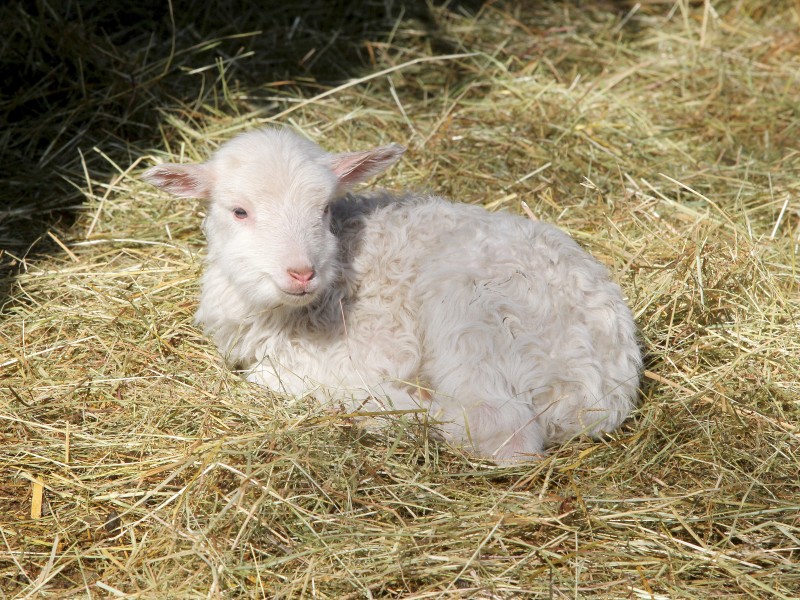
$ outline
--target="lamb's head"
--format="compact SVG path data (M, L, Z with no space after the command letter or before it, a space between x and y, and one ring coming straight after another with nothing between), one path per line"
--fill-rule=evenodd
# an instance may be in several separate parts
M210 200L205 230L209 245L209 263L224 273L249 302L264 308L288 305L301 306L309 303L336 278L339 269L337 240L330 228L329 205L353 185L381 172L397 161L405 149L400 145L390 145L362 152L329 154L315 144L283 129L264 129L245 133L224 144L206 163L192 165L164 164L150 168L142 175L145 180L180 197L206 198Z

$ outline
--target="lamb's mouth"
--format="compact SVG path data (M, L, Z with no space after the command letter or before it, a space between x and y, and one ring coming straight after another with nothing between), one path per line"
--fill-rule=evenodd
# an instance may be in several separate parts
M317 296L317 290L281 290L290 304L298 304L300 305L309 303Z
M304 296L312 295L315 293L312 291L303 290L299 291L295 291L283 290L286 294L293 296L303 297Z

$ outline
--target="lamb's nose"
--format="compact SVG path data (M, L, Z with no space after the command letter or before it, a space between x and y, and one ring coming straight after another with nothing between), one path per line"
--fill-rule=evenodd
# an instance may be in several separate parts
M315 271L313 267L302 267L295 269L291 268L287 269L287 272L291 278L299 283L303 284L307 284L315 275Z

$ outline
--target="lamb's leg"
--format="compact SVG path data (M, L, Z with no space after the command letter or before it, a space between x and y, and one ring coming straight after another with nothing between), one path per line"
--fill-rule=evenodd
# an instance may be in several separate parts
M534 460L543 454L547 441L546 433L537 416L532 412L528 403L523 403L507 396L501 397L497 394L474 393L470 388L465 371L458 403L451 397L446 398L440 393L435 394L430 409L430 418L436 428L441 431L445 438L485 457L504 463ZM482 380L475 389L483 385Z
M248 381L264 386L278 393L294 397L312 396L325 406L340 407L348 412L375 413L398 413L424 411L430 398L425 389L393 382L370 384L363 382L351 385L322 385L307 378L295 374L285 369L280 369L280 373L265 361L250 370L246 376Z
M343 387L321 386L314 391L313 396L324 405L337 406L348 412L357 413L365 417L389 414L399 416L409 413L427 413L427 403L415 388L388 382L384 382L366 387L364 385Z

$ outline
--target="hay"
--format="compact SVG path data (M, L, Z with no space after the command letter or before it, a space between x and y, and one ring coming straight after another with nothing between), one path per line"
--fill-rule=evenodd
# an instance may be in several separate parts
M367 26L358 47L369 68L347 75L359 83L321 86L239 79L269 64L267 53L214 54L213 44L181 42L192 30L179 28L175 52L168 60L170 41L152 50L151 89L168 84L174 93L137 96L158 118L158 127L131 142L111 136L80 155L70 140L58 141L70 157L62 172L86 200L74 225L50 230L53 256L24 259L0 322L0 595L9 598L43 596L410 598L475 597L791 598L800 595L800 344L797 258L800 241L800 116L798 112L800 20L796 4L746 0L710 3L493 3L473 15L435 8L428 23L415 14L379 16L384 36ZM409 155L382 183L390 187L430 188L464 201L525 214L524 201L536 218L558 223L611 267L630 298L648 355L641 409L619 433L601 444L576 439L534 465L498 468L428 439L425 429L398 421L379 434L361 431L347 416L324 413L310 401L274 396L228 373L192 323L202 253L201 202L169 200L136 179L141 168L159 157L200 158L237 131L272 122L290 124L338 151L391 141L405 141ZM252 29L229 14L219 37ZM200 83L176 74L199 69L215 74ZM319 60L337 47L317 45Z

